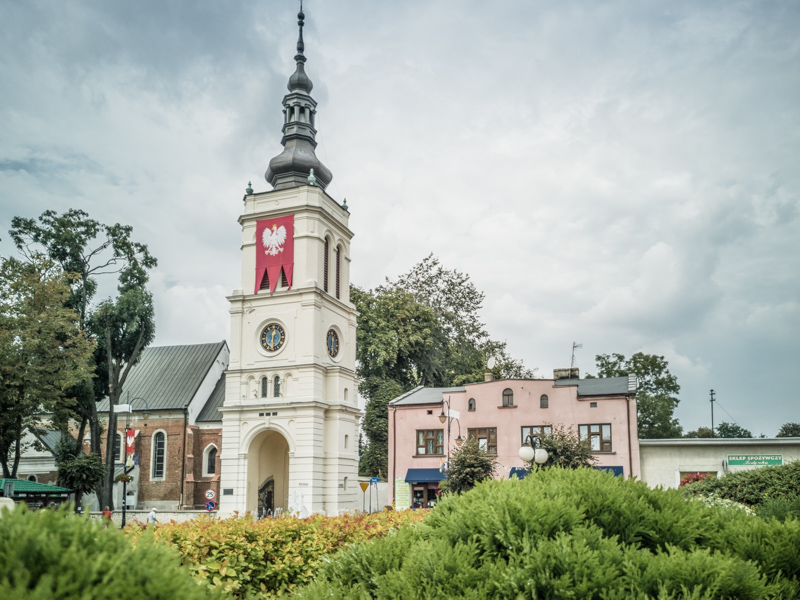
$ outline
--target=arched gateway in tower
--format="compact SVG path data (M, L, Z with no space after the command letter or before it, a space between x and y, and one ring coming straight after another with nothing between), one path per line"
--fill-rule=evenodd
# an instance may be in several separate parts
M324 191L333 175L316 157L315 101L310 94L313 86L305 71L303 34L304 14L300 12L295 74L289 78L288 93L284 98L283 152L271 160L265 176L274 190L258 194L248 188L239 222L242 228L242 287L229 297L231 318L231 357L226 377L221 462L220 513L263 513L267 510L334 514L357 507L357 426L360 413L357 407L355 368L356 310L349 298L350 231L348 211Z

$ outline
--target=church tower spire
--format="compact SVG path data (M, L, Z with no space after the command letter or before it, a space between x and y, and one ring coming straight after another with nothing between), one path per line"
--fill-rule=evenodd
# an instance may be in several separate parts
M285 149L270 161L264 178L277 190L291 188L309 184L309 176L312 170L316 185L325 189L332 179L332 174L316 156L315 123L317 102L309 95L314 86L305 71L305 62L303 32L305 16L301 7L298 17L299 33L295 58L296 69L289 79L287 87L290 92L283 98L284 114L283 137L281 142Z

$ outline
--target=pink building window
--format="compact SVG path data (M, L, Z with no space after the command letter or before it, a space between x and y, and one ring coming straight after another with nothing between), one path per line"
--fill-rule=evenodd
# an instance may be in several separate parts
M476 410L476 401L474 398L470 398L468 402L468 411L473 412Z
M545 436L552 435L552 427L548 425L541 425L537 426L525 426L521 427L521 441L524 445L528 436L542 438L540 437Z
M611 424L591 424L589 425L579 425L579 435L581 440L589 445L593 452L612 452Z
M513 397L513 392L509 387L503 391L502 396L502 406L514 406Z
M444 455L444 436L443 429L437 429L433 430L416 430L417 442L416 451L417 455Z
M541 395L540 400L540 408L548 408L549 406L549 399L547 395Z
M497 455L497 428L477 428L473 429L468 429L468 438L477 439L481 448L489 455Z

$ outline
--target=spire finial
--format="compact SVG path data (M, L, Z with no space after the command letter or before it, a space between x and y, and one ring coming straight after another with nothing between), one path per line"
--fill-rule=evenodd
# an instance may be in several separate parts
M304 62L305 58L303 54L304 50L303 32L304 22L304 14L302 6L302 0L301 0L300 5L300 10L298 14L298 18L299 34L297 45L297 49L298 55L294 58L299 62Z

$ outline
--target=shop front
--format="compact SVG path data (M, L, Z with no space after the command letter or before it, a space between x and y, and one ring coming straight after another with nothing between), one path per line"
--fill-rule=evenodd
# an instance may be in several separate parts
M412 468L407 471L405 482L409 484L411 488L411 508L433 508L437 502L441 492L439 485L441 481L445 479L445 474L443 469L435 468Z

